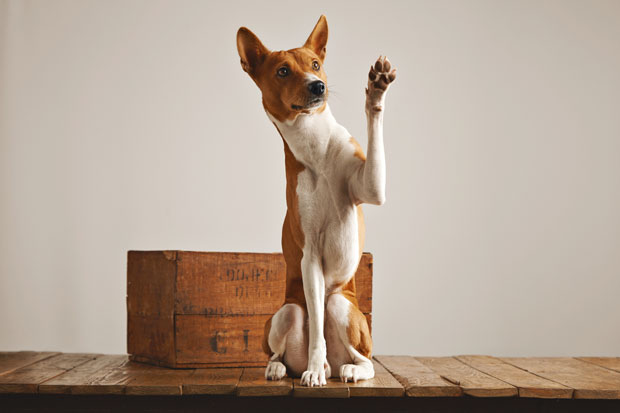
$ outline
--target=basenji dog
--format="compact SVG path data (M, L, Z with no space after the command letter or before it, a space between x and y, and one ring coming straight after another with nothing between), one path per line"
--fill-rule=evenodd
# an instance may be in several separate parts
M365 233L361 203L380 205L385 202L385 161L383 139L383 114L386 92L397 75L387 58L381 56L370 69L365 104L368 135L367 157L354 138L334 118L327 103L329 92L324 66L329 25L322 15L302 47L284 51L269 51L249 29L242 27L237 32L237 46L242 66L262 92L262 100L265 111L283 139L285 160L287 210L282 229L282 247L286 265L286 283L285 304L266 322L262 348L270 356L265 374L267 379L279 380L287 374L300 378L301 386L324 386L327 378L337 374L343 382L374 378L374 369L371 359L372 342L366 318L359 309L355 293L354 275L360 262Z

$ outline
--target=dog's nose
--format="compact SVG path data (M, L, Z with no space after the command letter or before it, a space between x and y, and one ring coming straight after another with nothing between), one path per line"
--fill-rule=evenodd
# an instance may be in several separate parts
M308 86L310 92L317 96L320 96L324 94L325 90L325 85L322 81L318 80L317 81L311 82Z

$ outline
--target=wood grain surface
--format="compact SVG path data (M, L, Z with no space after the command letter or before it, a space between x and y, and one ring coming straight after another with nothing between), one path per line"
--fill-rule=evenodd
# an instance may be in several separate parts
M574 389L573 397L587 399L616 399L620 398L620 373L586 362L572 358L566 357L558 357L556 358L500 358L508 363L537 375Z
M85 390L91 389L93 384L115 369L124 365L127 361L127 355L98 355L97 357L70 370L62 374L44 382L39 385L39 393L54 394L84 394L89 393Z
M0 393L37 393L39 384L51 379L95 358L98 355L92 354L60 354L29 365L24 366L6 374L0 375Z
M588 357L579 359L567 357L547 358L496 358L488 356L424 357L398 356L377 356L375 362L376 378L355 383L343 383L337 378L331 378L326 386L311 388L299 385L299 379L285 378L277 382L264 379L264 368L173 369L129 361L127 355L75 354L61 354L30 352L0 352L0 365L5 370L0 376L0 393L9 394L38 393L52 395L132 395L156 396L169 395L288 396L315 398L327 398L368 397L372 399L398 398L398 396L447 398L464 394L475 396L499 398L518 394L525 399L567 399L571 397L578 399L617 399L620 403L620 373L613 370L617 365L617 358Z
M176 320L176 359L178 364L193 363L227 363L231 365L241 365L245 362L261 362L266 364L268 357L263 351L261 346L265 323L269 316L263 315L239 316L212 316L190 315L177 315Z
M128 353L138 355L171 366L175 366L174 327L175 282L177 268L176 259L177 251L129 251L127 265L127 343Z
M212 368L210 369L196 369L192 375L183 382L182 387L182 394L193 395L232 395L236 394L237 386L240 380L243 370L242 368Z
M278 381L273 381L265 379L265 368L261 367L259 368L244 368L237 387L237 395L244 397L284 396L290 395L293 389L293 384L291 379L286 377Z
M137 363L128 360L124 360L118 367L111 366L100 370L97 376L93 377L91 381L88 385L81 386L77 386L77 389L72 392L76 394L93 395L120 395L125 394L127 385L136 376L142 374L157 374L161 370L171 370L164 367L159 367L147 364Z
M294 386L293 393L293 397L320 398L349 398L349 385L341 382L339 378L331 378L327 379L327 384L323 386L314 386L316 387L302 386L300 383L300 378L296 378L292 381Z
M17 369L59 354L58 352L46 352L24 351L18 352L0 352L0 375L11 372Z
M404 395L405 390L402 384L383 367L380 363L375 360L373 360L375 375L374 379L365 380L361 380L356 383L347 383L350 397L400 397Z
M387 356L383 355L374 357L381 364L402 384L405 389L406 395L412 397L457 397L462 395L462 391L460 387L450 382L445 380L438 374L411 356Z
M576 359L587 362L618 372L620 372L620 357L576 357Z
M573 389L530 373L496 358L488 356L473 356L463 355L454 357L473 368L490 376L494 377L518 388L520 397L541 398L572 398Z
M417 360L424 364L445 379L461 387L464 393L471 396L480 397L503 397L516 396L518 392L517 388L500 380L490 376L463 363L452 357L416 357Z

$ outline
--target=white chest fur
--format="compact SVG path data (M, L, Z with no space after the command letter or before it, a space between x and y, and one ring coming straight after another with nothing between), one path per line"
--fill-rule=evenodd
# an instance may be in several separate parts
M347 282L354 274L359 260L358 221L356 206L349 190L349 180L361 161L354 156L355 148L350 141L351 137L347 130L336 122L328 106L322 113L298 116L294 121L280 122L268 115L279 129L296 159L306 167L298 176L297 191L302 229L304 233L304 256L318 256L325 281L325 291L328 295L334 288Z

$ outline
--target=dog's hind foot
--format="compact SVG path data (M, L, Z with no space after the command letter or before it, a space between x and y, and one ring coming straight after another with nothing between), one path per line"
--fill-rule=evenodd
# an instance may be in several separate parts
M279 361L269 361L268 365L265 371L265 378L269 380L281 380L286 374L286 368L284 364Z
M359 380L364 380L369 379L374 377L374 368L370 362L366 363L356 364L343 364L340 368L340 377L341 381L345 383L350 382L356 382Z

